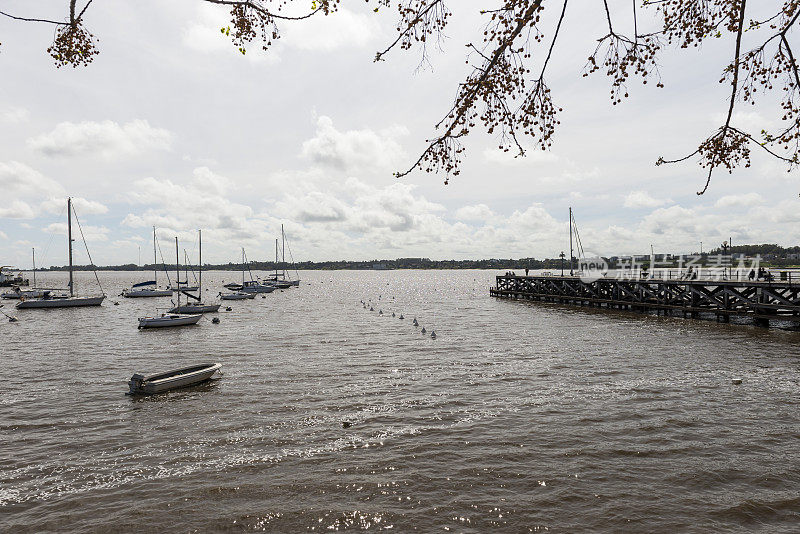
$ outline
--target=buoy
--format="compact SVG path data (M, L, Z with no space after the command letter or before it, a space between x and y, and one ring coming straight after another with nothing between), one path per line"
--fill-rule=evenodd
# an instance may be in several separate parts
M393 311L392 313L392 317L395 317L395 313Z
M370 311L374 311L374 309L371 305L370 310Z
M414 326L419 326L418 322L416 318L414 318L413 323Z
M232 311L232 307L228 306L227 308L226 306L226 311Z
M427 332L425 327L423 327L421 332L422 334L426 334Z
M217 317L216 317L212 319L212 323L214 324L218 324L220 323L220 319Z
M348 428L352 426L352 423L348 421L343 421L342 423L342 427L344 428Z
M742 383L742 379L732 379L732 383L735 385L738 385Z
M119 304L119 302L115 301L114 304L116 306L120 305Z
M432 331L431 336L432 339L436 339L437 337L437 333L436 335L435 331Z
M266 297L266 295L262 295L262 299L265 299Z
M379 310L379 315L383 315L383 314L382 310Z
M401 314L399 318L401 320L405 319L403 318L405 317Z
M8 317L9 322L14 323L12 322L16 322L19 320L15 317L11 316Z

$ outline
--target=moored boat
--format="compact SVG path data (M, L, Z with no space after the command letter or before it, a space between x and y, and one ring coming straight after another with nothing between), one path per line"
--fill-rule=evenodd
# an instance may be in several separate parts
M130 395L147 395L160 393L171 390L196 385L208 380L221 369L221 363L206 363L155 374L145 375L138 373L134 374L128 383Z
M139 324L138 329L151 328L171 327L178 326L195 325L202 318L202 314L187 314L165 313L157 317L144 317L138 318Z
M63 295L51 295L49 292L41 298L22 299L15 307L21 309L59 308L74 307L100 306L107 295L103 294L99 296L85 297L75 297L74 290L72 221L73 210L72 205L71 198L67 198L67 224L68 256L69 262L68 266L69 278L69 282L68 286L69 296ZM76 215L76 221L81 224ZM99 277L97 280L99 285ZM86 246L85 238L84 245ZM102 292L102 286L100 288Z
M23 290L18 287L13 287L11 291L0 294L0 298L4 299L41 298L48 296L50 294L50 290L40 289Z
M220 293L219 295L221 300L237 300L254 299L256 295L255 293L236 292L232 293L224 293L226 294Z
M157 264L157 243L156 228L153 226L154 278L151 280L133 284L131 288L123 291L122 296L129 298L167 297L172 297L172 289L157 289L157 271L155 267Z

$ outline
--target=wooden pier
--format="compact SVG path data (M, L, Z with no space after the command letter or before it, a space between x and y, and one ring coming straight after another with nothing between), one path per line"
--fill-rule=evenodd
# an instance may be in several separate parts
M719 321L730 322L732 318L741 318L762 326L769 326L771 322L800 323L800 284L796 281L776 281L706 280L601 278L597 280L585 280L571 276L526 276L504 275L496 277L496 287L490 288L490 295L501 298L520 299L603 308L629 310L695 318L715 318Z

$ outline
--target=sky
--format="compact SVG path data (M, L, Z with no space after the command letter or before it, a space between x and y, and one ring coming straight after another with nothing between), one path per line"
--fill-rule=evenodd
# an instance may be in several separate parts
M601 6L570 4L546 77L556 104L563 108L551 151L531 149L523 159L498 150L498 139L477 129L467 142L461 174L444 186L445 176L416 171L399 180L391 174L413 164L451 104L459 81L468 73L466 42L480 42L487 2L464 0L448 2L454 15L438 50L432 49L429 63L420 65L419 50L394 50L383 63L372 59L395 38L396 13L361 1L345 0L337 14L283 27L283 35L267 53L252 45L244 57L218 30L231 19L227 9L197 0L108 0L92 4L84 19L99 41L100 54L88 68L56 68L45 51L52 39L53 26L0 20L0 264L27 268L35 247L39 266L66 265L66 197L71 195L95 264L104 265L151 261L153 225L164 249L178 236L184 248L196 257L197 230L202 228L204 263L238 261L243 246L250 260L270 260L283 223L294 260L311 261L427 257L432 259L554 257L569 247L568 210L572 206L587 256L662 253L691 253L723 243L800 243L800 175L768 157L754 152L752 168L717 173L707 194L698 196L706 177L696 161L656 167L657 157L677 158L689 153L725 119L727 87L719 84L720 73L733 51L725 37L691 50L669 50L658 67L666 88L631 81L628 100L612 107L609 80L600 73L582 77L586 59L606 30ZM739 108L733 123L756 132L780 124L775 102ZM26 16L64 18L66 0L3 2L4 11ZM545 10L541 28L546 38L552 36L556 9ZM629 1L611 2L624 32ZM75 263L88 263L81 241L77 241ZM532 64L540 61L545 50L534 46Z

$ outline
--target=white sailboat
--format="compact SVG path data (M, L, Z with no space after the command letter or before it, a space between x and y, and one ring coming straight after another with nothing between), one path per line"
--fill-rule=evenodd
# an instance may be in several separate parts
M139 325L138 329L171 327L193 325L197 324L202 317L201 313L191 314L179 314L171 311L167 313L163 313L159 316L147 317L138 318ZM180 271L179 266L178 237L175 238L176 246L176 271ZM177 294L177 308L181 308L180 301L180 291Z
M275 274L268 278L268 282L273 284L280 289L284 289L295 286L299 286L300 282L299 277L296 279L290 279L286 270L286 261L285 257L286 241L283 223L281 226L281 262L283 265L283 270L279 276L277 264L278 263L277 244L277 239L276 242L276 270Z
M154 280L142 282L135 284L129 289L124 290L122 294L125 298L139 298L172 296L172 291L169 289L159 290L157 287L157 270L155 266L157 265L157 252L156 229L154 226L153 229L154 261Z
M241 290L245 287L245 273L246 257L244 248L242 248L242 285L234 284L228 284L224 287L236 288L237 290L231 293L219 293L220 299L223 300L237 300L254 299L257 293L253 292L245 292Z
M48 293L40 298L27 299L24 296L16 306L19 309L56 308L94 306L100 306L105 298L105 293L99 296L85 297L76 297L74 294L74 289L72 235L72 209L71 198L67 198L68 240L69 276L69 296L63 295L52 295Z
M220 309L220 304L204 304L202 301L202 239L201 230L198 229L199 249L198 292L197 296L191 294L185 290L178 292L178 297L182 291L187 297L187 304L183 306L179 304L168 312L171 313L184 314L211 313L216 312ZM188 298L194 299L195 303L189 303Z

